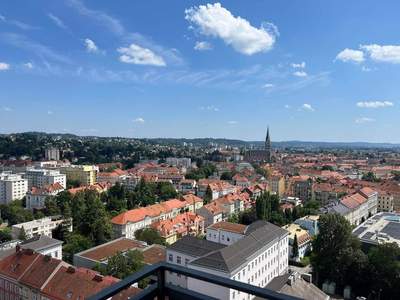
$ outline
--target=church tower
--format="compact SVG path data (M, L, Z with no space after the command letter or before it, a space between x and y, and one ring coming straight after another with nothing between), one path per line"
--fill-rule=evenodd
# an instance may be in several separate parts
M270 163L272 159L271 147L271 143L269 129L269 125L267 128L267 131L265 143L265 158L266 162Z

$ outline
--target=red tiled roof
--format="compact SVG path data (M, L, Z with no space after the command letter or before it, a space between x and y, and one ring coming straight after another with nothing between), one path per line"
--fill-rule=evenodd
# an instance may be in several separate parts
M225 231L233 232L235 233L244 234L245 231L247 227L246 225L233 223L229 222L228 222L223 221L210 225L208 228L214 229L216 230L221 229Z
M22 250L13 254L5 258L0 261L0 274L10 277L16 280L20 278L28 268L32 265L39 255L38 253L35 253L31 250Z

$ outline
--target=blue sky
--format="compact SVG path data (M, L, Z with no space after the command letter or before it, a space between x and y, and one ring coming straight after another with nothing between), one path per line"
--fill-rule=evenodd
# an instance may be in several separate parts
M34 1L0 1L0 133L28 131L65 132L87 135L140 137L222 137L249 140L263 140L268 123L274 140L349 141L400 142L399 129L400 36L399 1L300 1L294 0L201 2L197 1L104 1L100 0Z

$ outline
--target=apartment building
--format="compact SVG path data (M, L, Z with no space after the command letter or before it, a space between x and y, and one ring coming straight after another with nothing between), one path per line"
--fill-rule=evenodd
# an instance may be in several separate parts
M52 237L52 231L59 225L65 222L71 224L69 230L72 231L72 220L66 220L59 216L49 216L51 217L46 217L23 223L16 224L12 226L11 234L16 240L20 235L22 230L25 230L26 238L29 239L36 236L44 235Z
M228 194L236 192L237 188L226 181L221 180L209 179L201 179L198 181L197 188L197 194L200 198L205 196L208 189L210 189L212 194L212 200L222 197Z
M69 165L65 166L61 166L60 169L61 173L66 174L67 180L77 181L78 182L83 185L92 185L96 183L97 179L97 174L99 170L100 169L96 166L92 165Z
M167 247L167 261L174 264L186 266L189 268L254 285L260 287L266 286L273 278L287 273L288 269L288 232L281 228L270 223L262 221L258 221L248 226L242 238L230 245L221 244L207 240L198 240L192 237L185 237L173 244ZM242 300L253 299L254 296L243 293L227 288L225 288L195 279L177 275L173 273L167 273L166 280L171 284L177 285L219 299L238 299Z
M57 148L47 148L45 151L45 159L48 160L52 160L56 161L60 160L60 150Z
M188 195L180 199L173 199L145 207L142 207L124 212L114 217L111 221L113 226L114 232L117 237L121 237L134 238L136 230L148 227L153 223L161 220L165 220L173 218L186 211L194 211L203 205L203 200L197 196L187 197Z
M393 195L389 193L384 191L380 191L378 194L378 212L393 212L394 210L394 197Z
M15 200L18 200L23 198L28 190L28 181L19 174L13 174L10 172L4 172L0 174L0 204L7 204Z
M275 193L280 197L284 195L285 191L285 181L284 176L278 175L272 175L267 181L268 183L269 189L271 192Z
M312 242L311 237L307 230L303 229L302 227L297 224L292 223L283 227L283 228L289 232L289 241L288 239L289 247L289 258L296 261L300 260L310 251L311 251L312 246ZM293 255L293 245L295 237L296 237L298 246L298 254L295 258Z
M32 187L43 188L50 185L57 183L59 183L65 190L66 186L66 176L65 174L61 174L59 170L39 169L27 169L24 175L24 176L28 181L28 188L31 189Z

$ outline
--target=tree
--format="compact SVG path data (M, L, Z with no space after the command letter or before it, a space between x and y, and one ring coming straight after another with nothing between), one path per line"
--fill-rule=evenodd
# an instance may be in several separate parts
M61 211L57 204L57 200L52 197L46 197L45 202L45 207L44 212L46 216L51 216L60 215L61 213Z
M144 228L136 231L135 232L135 238L139 240L143 241L150 245L155 244L157 244L164 245L165 243L163 239L158 231L152 228Z
M18 235L18 239L22 241L25 241L27 238L26 232L24 226L22 226L20 230Z
M369 172L363 174L362 179L363 180L373 182L378 182L380 181L373 172L369 171Z
M211 202L213 198L213 194L212 190L210 186L208 186L206 191L205 193L204 200L204 204L207 204Z
M297 258L299 255L299 251L298 242L297 235L296 233L293 240L292 249L292 256L293 258Z
M160 200L165 200L175 198L179 195L178 194L175 188L171 183L167 182L159 182L158 184L157 182L156 192Z
M343 261L346 260L346 253L352 253L360 248L358 240L352 235L352 228L349 222L342 216L338 214L327 214L325 215L321 215L319 221L319 233L313 243L313 253L311 257L311 262L313 269L316 273L318 282L328 279L333 281L340 285L345 283L345 274L352 271L348 267L352 264L344 264Z
M76 233L72 233L67 236L66 241L66 242L63 247L63 252L64 260L71 263L73 262L73 257L75 253L78 253L87 249L92 248L93 244L90 239L80 234Z
M226 171L228 172L223 172L220 177L221 180L225 180L230 181L232 180L233 174L232 172Z
M5 228L1 230L0 231L0 241L1 243L5 242L10 241L13 239L11 234L11 230L8 226L7 228Z

